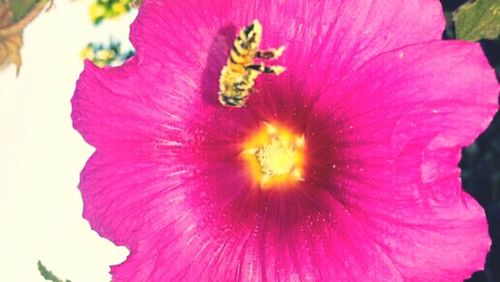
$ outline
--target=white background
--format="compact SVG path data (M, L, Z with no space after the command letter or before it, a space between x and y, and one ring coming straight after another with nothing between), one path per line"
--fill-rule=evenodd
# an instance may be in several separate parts
M127 43L129 27L136 13L119 19L106 22L96 28L91 24L88 12L91 0L56 0L55 5L49 12L41 14L24 32L24 46L22 50L23 65L19 77L15 76L15 66L0 71L0 278L1 282L34 281L46 281L38 274L36 262L40 260L51 270L61 278L70 279L74 282L91 282L110 281L109 265L122 263L128 253L127 248L115 246L107 240L99 237L82 217L82 200L78 189L79 173L93 150L72 127L70 115L71 110L70 99L83 64L79 56L80 51L89 41L99 41L107 43L110 35Z

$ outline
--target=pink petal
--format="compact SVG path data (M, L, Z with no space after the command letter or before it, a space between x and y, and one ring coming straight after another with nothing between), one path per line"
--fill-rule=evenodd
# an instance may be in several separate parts
M351 207L356 218L364 222L371 237L385 250L407 280L460 281L470 276L472 272L482 268L490 244L484 212L480 206L461 189L460 172L457 166L461 148L469 144L488 125L498 108L497 102L499 90L494 74L477 44L453 41L414 45L380 55L342 81L319 102L318 108L324 107L338 119L345 121L344 152L345 162L339 167L336 180L347 206Z
M361 0L355 1L302 1L298 0L264 1L198 1L188 0L179 2L159 1L145 1L131 31L131 40L136 48L138 59L146 65L157 65L159 74L163 77L184 75L201 84L202 89L198 92L194 92L187 102L193 104L202 97L215 104L219 75L237 31L257 18L262 22L264 28L263 47L276 47L284 45L288 48L278 63L288 68L284 75L300 80L317 88L324 84L331 83L380 53L411 44L440 39L444 26L444 18L439 1L424 0L412 1L390 1L376 0L369 2Z
M308 90L306 95L317 95L317 89L336 80L379 53L413 43L439 39L444 24L440 4L436 1L424 0L399 2L375 1L369 6L366 1L318 1L314 2L292 1L275 2L271 5L266 1L248 1L231 3L227 1L189 1L180 2L156 1L145 1L137 19L131 27L131 39L137 50L137 55L122 68L100 70L88 63L78 82L73 102L73 113L74 127L79 130L87 141L94 146L126 152L139 150L159 139L172 139L173 129L164 133L163 127L182 128L179 124L187 119L198 120L211 115L212 106L218 107L217 96L220 72L226 60L237 29L247 25L255 18L259 18L264 24L264 47L275 47L284 45L288 48L279 63L289 69L283 76L289 80L299 80ZM412 15L417 9L422 14L417 18ZM283 26L295 27L283 30ZM305 81L303 73L309 73ZM412 33L405 32L411 28Z
M112 269L114 281L176 281L180 280L191 281L197 280L208 281L266 281L301 280L348 281L354 277L360 280L374 279L378 280L403 281L399 271L380 247L372 240L360 224L338 206L338 214L331 215L337 220L325 224L326 229L317 229L318 225L317 221L325 221L320 217L311 219L308 224L294 230L286 226L290 224L285 216L281 232L293 230L289 233L274 233L275 227L270 225L263 219L259 220L253 228L249 229L242 225L235 229L230 226L201 226L195 223L183 229L167 224L162 232L153 234L145 240L139 242L126 262ZM182 220L189 221L189 211L181 209L178 216ZM271 217L274 210L262 215Z
M78 80L75 94L72 99L73 112L72 112L73 126L80 132L87 142L101 150L109 150L118 151L123 154L131 154L154 155L159 147L167 147L173 150L178 150L180 143L185 142L187 138L183 128L189 114L192 110L186 103L178 89L188 90L193 88L192 83L184 78L179 79L175 78L171 79L162 86L158 85L167 79L157 76L154 67L139 66L136 56L121 67L100 69L87 60L85 64L85 69Z
M81 174L80 189L82 193L84 204L84 216L90 223L93 229L97 231L100 235L110 239L117 244L133 247L140 239L164 228L168 224L167 220L173 220L175 214L185 208L182 204L182 199L189 190L184 186L193 176L193 172L186 164L176 165L174 159L165 158L161 161L138 157L132 157L124 158L116 155L97 152L90 158Z

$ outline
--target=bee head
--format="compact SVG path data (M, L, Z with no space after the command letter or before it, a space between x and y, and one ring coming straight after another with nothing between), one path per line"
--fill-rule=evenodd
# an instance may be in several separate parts
M250 45L249 49L250 48L257 48L260 44L262 33L262 27L260 23L256 18L251 24L244 29L244 33Z

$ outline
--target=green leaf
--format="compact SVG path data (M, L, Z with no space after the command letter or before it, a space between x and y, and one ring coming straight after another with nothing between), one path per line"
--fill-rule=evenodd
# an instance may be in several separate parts
M20 49L22 46L22 32L13 32L7 35L2 35L2 31L3 31L13 25L13 14L11 10L4 4L0 1L0 70L11 64L15 64L17 67L17 72L18 74L22 63Z
M17 22L25 16L39 1L40 0L11 0L11 9L13 13L14 17L14 22Z
M482 39L495 39L499 37L500 33L500 0L470 0L470 1L461 6L454 14L454 18L456 30L456 37L462 39L473 41L476 41Z
M38 269L43 278L45 278L45 280L48 280L54 282L72 282L69 280L63 280L59 278L55 275L42 264L41 261L37 261Z
M22 63L20 49L23 43L22 36L23 29L35 19L47 6L53 0L0 0L0 70L11 64L15 64L17 67L17 73L18 75Z

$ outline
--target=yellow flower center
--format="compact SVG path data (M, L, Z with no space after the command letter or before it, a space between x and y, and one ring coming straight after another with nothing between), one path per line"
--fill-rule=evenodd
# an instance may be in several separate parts
M265 189L281 187L289 187L294 184L303 180L304 154L305 141L303 135L300 136L293 133L289 130L285 128L278 127L269 123L265 123L263 127L255 132L243 145L242 155L248 166L253 179L261 188Z

